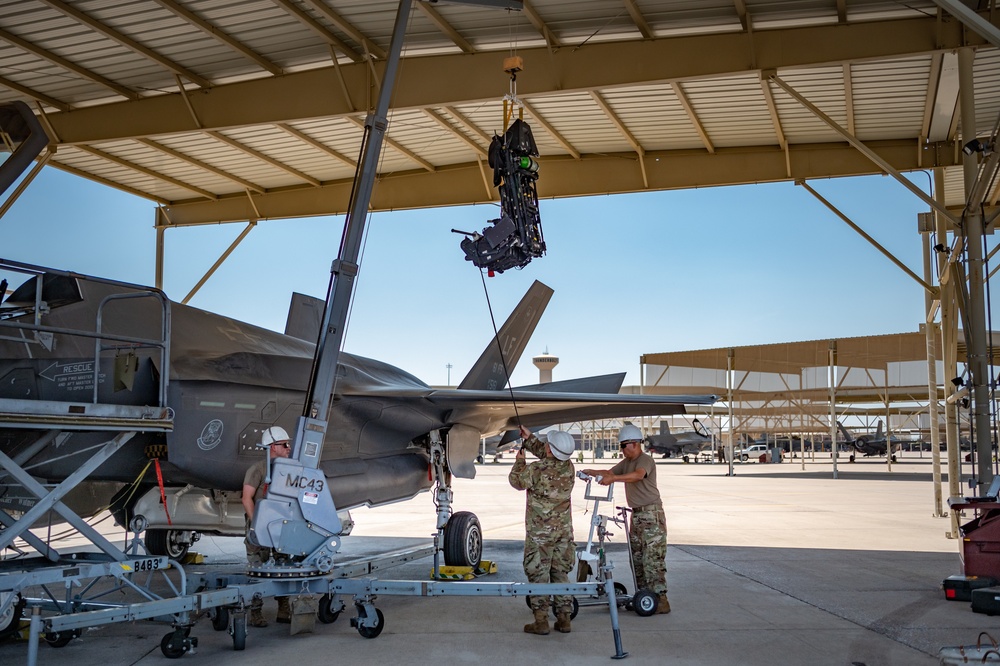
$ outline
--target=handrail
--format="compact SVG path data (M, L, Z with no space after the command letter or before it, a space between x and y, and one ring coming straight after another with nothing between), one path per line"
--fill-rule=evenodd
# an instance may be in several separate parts
M170 317L170 302L161 291L153 290L146 290L141 292L109 295L102 299L98 307L97 313L95 347L95 358L93 376L93 401L96 405L98 401L99 375L101 356L101 352L107 349L118 349L118 347L103 347L101 343L103 339L111 339L102 337L103 315L105 305L116 300L140 298L155 298L160 301L162 308L161 329L162 339L158 343L138 338L134 339L135 347L148 346L158 348L160 352L160 376L159 407L166 407L166 402L169 373Z

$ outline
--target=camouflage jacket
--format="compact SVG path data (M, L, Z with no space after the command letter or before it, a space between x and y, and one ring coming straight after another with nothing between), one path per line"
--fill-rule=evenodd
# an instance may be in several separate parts
M561 461L551 457L544 457L527 465L523 458L517 459L509 475L509 484L516 489L527 491L525 521L527 535L541 541L551 541L563 539L573 540L571 496L575 480L575 469L571 461ZM532 435L522 444L526 450L536 456L545 456L545 444Z

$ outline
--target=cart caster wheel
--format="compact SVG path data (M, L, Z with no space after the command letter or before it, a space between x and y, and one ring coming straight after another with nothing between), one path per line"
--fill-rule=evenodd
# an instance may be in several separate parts
M377 622L373 627L358 626L357 629L361 636L368 639L373 639L380 635L384 627L384 617L382 611L376 608Z
M658 596L649 590L644 589L637 592L632 601L632 605L636 613L640 616L645 617L653 615L656 612L658 604Z
M210 610L210 615L212 626L215 631L222 631L228 628L229 624L229 610L224 607L217 607Z
M578 613L580 607L577 598L573 596L572 603L571 619L575 619Z
M332 596L328 594L324 594L320 599L317 614L317 619L324 624L332 624L337 620L343 608L335 611L331 608L334 601Z
M161 640L160 647L162 654L169 659L176 659L181 657L187 652L190 647L190 643L186 636L182 632L174 631L165 634Z
M233 643L233 647L234 651L244 651L246 644L246 637L247 633L246 622L246 616L245 615L234 617L231 632Z
M79 630L67 630L60 632L54 632L45 634L44 641L50 646L56 648L61 648L66 646L75 638L80 636Z

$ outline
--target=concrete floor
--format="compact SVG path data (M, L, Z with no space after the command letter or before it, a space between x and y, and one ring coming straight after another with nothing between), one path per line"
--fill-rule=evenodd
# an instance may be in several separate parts
M950 519L935 516L929 454L906 454L889 472L884 461L872 459L839 466L839 479L833 479L831 462L752 464L737 465L735 477L726 476L727 466L658 460L658 479L669 523L668 576L672 613L645 618L621 612L621 638L630 663L713 664L919 665L940 663L936 656L941 647L974 643L981 630L1000 638L998 619L971 612L968 602L946 602L940 584L945 577L961 572L957 541L946 538ZM350 627L346 611L333 625L316 624L314 632L290 637L284 624L249 630L246 651L234 652L227 632L215 632L204 619L194 627L199 649L181 659L215 666L260 664L381 663L606 663L615 650L607 606L582 607L570 635L526 636L520 628L530 617L523 598L422 598L381 596L376 603L385 616L385 629L378 638L366 640ZM494 580L525 581L521 567L524 497L505 482L512 460L478 466L478 479L455 483L456 509L476 512L483 524L486 558L499 562ZM168 627L149 622L91 628L63 649L40 646L38 663L104 666L165 663L158 644ZM352 511L357 528L344 544L344 559L426 541L435 527L431 496L425 493L412 500L385 507ZM206 556L206 564L188 569L239 567L243 557L240 539L205 537L195 548ZM609 548L617 579L632 589L624 533L617 533ZM580 481L573 500L576 540L586 541L590 517ZM432 561L428 558L387 571L381 578L427 580ZM27 644L10 641L0 645L0 664L26 663ZM267 602L266 613L274 614L274 601Z

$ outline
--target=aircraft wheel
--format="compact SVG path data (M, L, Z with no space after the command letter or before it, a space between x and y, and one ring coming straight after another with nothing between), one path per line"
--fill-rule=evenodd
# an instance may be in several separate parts
M322 624L331 624L337 620L342 610L332 611L333 596L325 593L320 599L318 607L317 617Z
M891 462L896 463L897 461L897 457L894 455L892 455L891 458Z
M480 455L476 457L475 462L478 464L482 464L484 463L484 459L482 455Z
M222 631L228 628L229 624L229 612L227 608L223 607L216 607L211 609L209 613L211 620L212 626L215 631Z
M151 555L165 556L178 561L182 560L188 552L189 545L180 541L182 531L176 530L151 529L146 531L145 543Z
M377 616L377 623L372 627L358 626L358 632L362 637L370 639L376 638L382 631L384 627L384 617L382 611L375 608Z
M849 458L849 462L854 464L856 457L854 454L851 454Z
M20 620L23 614L23 610L26 604L26 600L12 592L0 595L0 601L12 601L11 605L0 616L0 640L12 635L16 634L20 627Z
M637 615L644 617L651 616L656 612L658 605L658 596L648 589L644 589L637 592L632 600L632 604Z
M246 625L246 616L244 614L235 618L232 627L232 631L233 647L234 651L245 651L247 630Z
M476 567L481 563L483 542L481 526L475 514L463 511L453 514L445 527L444 540L445 566L465 566Z

